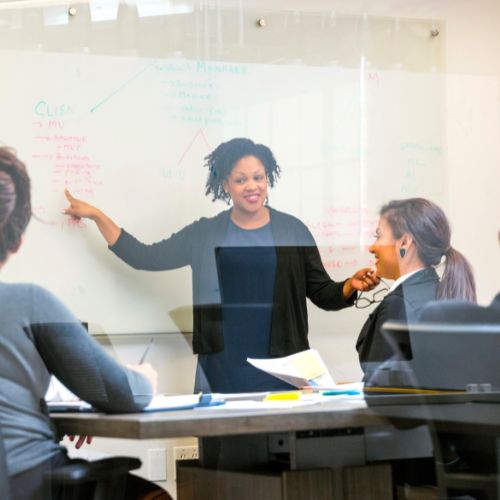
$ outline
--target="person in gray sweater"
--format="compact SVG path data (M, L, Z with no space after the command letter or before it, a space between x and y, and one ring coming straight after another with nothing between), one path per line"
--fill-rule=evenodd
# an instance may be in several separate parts
M51 293L38 285L27 283L0 283L0 430L2 434L12 498L40 498L44 472L70 462L64 447L60 445L57 433L48 413L44 398L52 374L80 398L92 404L97 410L112 413L140 411L151 401L156 383L156 373L149 364L126 368L107 355L70 311ZM23 235L31 217L30 182L25 166L10 149L2 147L0 151L0 268L20 248ZM147 490L150 484L144 481Z

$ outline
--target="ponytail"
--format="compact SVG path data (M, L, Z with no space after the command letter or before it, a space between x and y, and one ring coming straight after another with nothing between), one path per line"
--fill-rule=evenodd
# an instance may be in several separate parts
M0 232L8 222L15 207L16 198L16 194L15 185L12 178L9 174L2 170L0 170Z
M470 265L466 258L461 253L450 246L445 254L446 258L445 269L438 288L437 299L456 299L476 303L477 301L474 276Z
M426 266L437 266L441 261L443 254L446 258L446 267L438 288L437 299L456 299L476 302L475 282L470 264L461 253L451 247L451 229L446 216L440 207L429 200L421 198L411 198L403 200L394 200L382 207L380 215L385 217L389 224L396 239L400 238L406 233L412 235L419 259Z

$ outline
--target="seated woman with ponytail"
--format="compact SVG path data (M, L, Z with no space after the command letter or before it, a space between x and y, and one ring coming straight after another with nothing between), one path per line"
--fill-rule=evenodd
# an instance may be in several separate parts
M368 250L375 256L376 273L378 277L395 280L384 299L370 315L363 327L356 343L360 363L365 375L393 356L393 350L384 338L381 330L384 323L389 320L416 322L422 309L428 303L437 299L457 299L476 303L475 283L471 267L463 255L451 246L451 233L448 221L443 211L431 201L420 198L390 201L382 208L374 242ZM444 271L441 280L435 269L444 259Z

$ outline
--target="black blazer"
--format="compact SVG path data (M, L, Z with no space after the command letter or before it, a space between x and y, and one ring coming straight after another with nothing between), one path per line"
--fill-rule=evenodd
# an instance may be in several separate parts
M431 302L423 308L420 320L429 322L464 323L495 324L500 322L500 292L488 307L484 307L468 302L455 300Z
M363 372L367 371L366 362L371 364L369 370L373 370L373 362L383 362L389 359L394 354L391 348L384 338L381 331L382 326L387 320L409 321L407 322L417 321L424 305L436 299L439 278L433 267L427 267L411 276L385 297L375 310L371 313L363 326L357 341L356 347Z
M347 302L343 295L343 282L333 282L323 265L313 237L308 228L298 219L290 215L270 208L271 228L276 249L277 265L274 291L271 332L270 354L280 357L308 349L308 319L306 297L323 310L338 310L353 305L356 293ZM215 249L223 244L230 218L230 209L210 218L201 218L162 241L149 245L140 242L124 230L111 250L128 264L137 269L153 271L169 270L189 265L192 269L193 317L193 348L195 353L219 352L224 348L221 301L215 256Z

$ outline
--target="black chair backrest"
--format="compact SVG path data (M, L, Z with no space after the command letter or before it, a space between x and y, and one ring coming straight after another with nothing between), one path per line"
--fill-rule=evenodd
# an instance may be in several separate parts
M428 323L408 324L392 321L384 323L382 333L395 352L394 360L389 360L378 368L379 372L398 372L403 386L442 390L465 390L469 384L486 384L493 390L500 391L500 372L498 368L500 361L500 324L480 324Z

